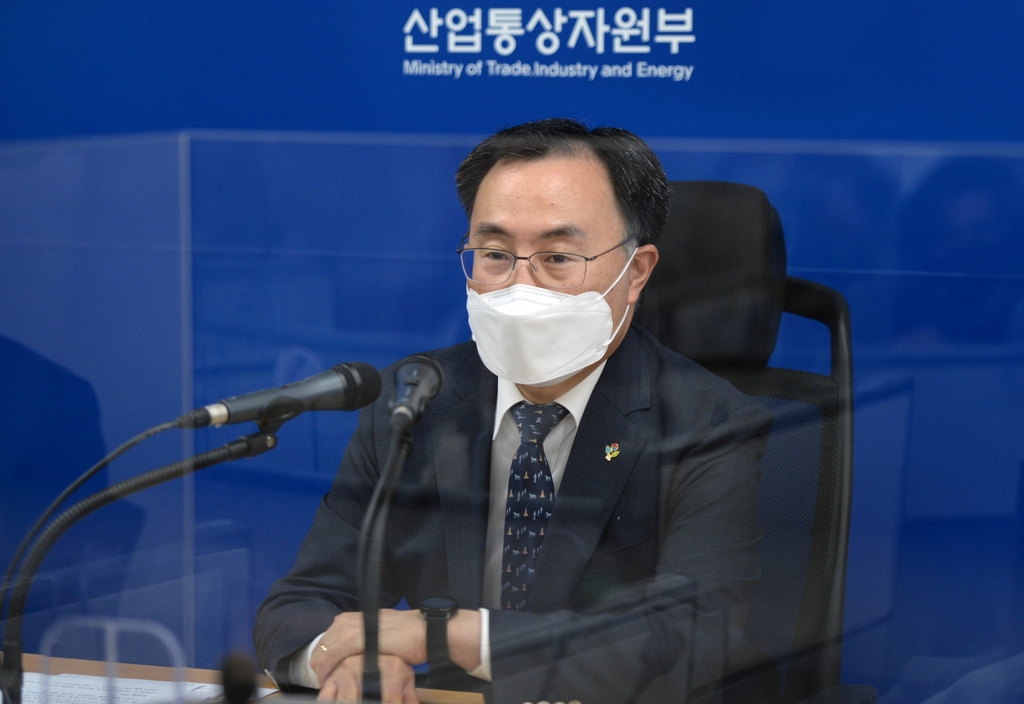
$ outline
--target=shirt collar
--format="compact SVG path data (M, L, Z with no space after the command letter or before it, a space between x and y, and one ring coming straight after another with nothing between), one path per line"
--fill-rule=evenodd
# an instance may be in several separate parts
M578 427L591 395L606 365L607 359L578 384L554 401L566 408ZM497 385L497 397L492 441L497 437L502 418L514 405L527 400L522 394L516 384L512 382L499 377Z

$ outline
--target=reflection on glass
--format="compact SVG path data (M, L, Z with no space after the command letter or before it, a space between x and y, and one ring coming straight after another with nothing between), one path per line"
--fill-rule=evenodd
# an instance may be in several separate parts
M68 442L50 442L40 420L24 431L25 413L6 422L1 550L11 550L19 526L108 445L181 411L183 368L198 404L299 379L342 361L359 360L383 367L408 354L467 341L464 278L450 253L465 222L451 188L451 175L470 146L400 145L385 136L359 144L197 138L186 142L192 165L186 323L182 325L178 140L151 151L68 144L2 151L0 331L21 348L4 347L3 406L36 410L47 394L65 401L50 408ZM875 685L886 701L916 702L1013 683L1019 659L1020 590L1024 389L1021 159L908 154L894 149L866 154L795 154L660 150L670 177L750 182L766 190L784 222L791 274L827 284L850 301L855 353L856 462L843 652L844 682ZM153 618L180 635L190 663L213 667L230 647L248 647L258 605L275 580L287 573L358 423L356 415L308 414L282 429L280 451L196 476L194 499L182 502L182 487L139 497L134 518L110 507L65 540L33 593L38 634L63 609ZM750 614L723 614L714 627L750 620L746 638L756 650L736 651L736 666L779 658L789 635L765 616L792 621L799 599L772 586L776 569L795 583L806 558L770 536L790 533L803 550L808 515L769 525L787 498L806 500L811 485L770 487L773 468L797 463L771 441L761 466L760 580L750 588ZM617 548L593 557L601 575L580 594L580 611L607 604L609 633L645 635L634 643L646 664L635 672L652 692L682 673L644 647L684 642L636 609L654 594L704 592L702 585L654 581L642 596L630 589L632 559L649 545L644 522L608 534ZM827 331L784 321L771 366L828 373ZM117 479L180 457L178 438L142 451L137 463L111 467ZM564 625L564 659L604 646L583 621ZM398 513L422 510L427 520L442 521L433 493L403 492ZM621 435L595 437L597 464L614 467L626 454ZM459 458L478 451L458 422L445 441ZM479 508L481 486L463 486L453 494L469 514ZM802 412L759 395L781 426ZM204 430L193 436L196 451L221 443L224 431ZM54 382L27 382L33 376L18 355L32 357ZM607 668L589 674L611 688L627 686ZM443 543L445 553L487 538L483 527L466 540ZM506 644L527 654L548 631ZM645 435L644 442L679 443L683 435ZM794 670L781 663L776 674L783 687ZM606 602L611 582L621 587L621 601ZM366 487L341 486L360 502ZM691 684L715 670L702 662ZM40 460L25 471L25 448ZM147 201L139 183L160 193ZM797 422L783 432L803 433Z

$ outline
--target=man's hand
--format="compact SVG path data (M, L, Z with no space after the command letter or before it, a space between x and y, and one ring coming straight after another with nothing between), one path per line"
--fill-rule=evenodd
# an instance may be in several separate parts
M449 653L451 661L470 673L480 665L481 621L481 613L477 610L460 610L448 621L448 637Z
M418 610L381 609L379 613L379 664L384 702L415 702L415 680L410 666L427 661L426 620ZM358 701L358 688L362 675L364 644L363 616L361 612L346 612L336 616L332 625L319 641L310 658L310 665L321 688L321 701ZM460 610L449 622L449 648L452 661L469 672L480 664L480 612L473 610Z
M359 702L361 697L361 684L364 660L363 654L351 656L343 660L325 677L318 676L321 686L317 702ZM383 704L418 704L415 688L415 677L412 668L400 658L390 655L381 655L378 660L381 680L382 700Z
M426 641L426 620L418 610L402 611L382 608L379 612L378 644L380 655L393 655L409 666L425 662L427 658ZM365 649L362 612L346 612L336 616L332 625L320 640L310 659L310 666L322 687L327 679L344 661L357 655L361 656Z

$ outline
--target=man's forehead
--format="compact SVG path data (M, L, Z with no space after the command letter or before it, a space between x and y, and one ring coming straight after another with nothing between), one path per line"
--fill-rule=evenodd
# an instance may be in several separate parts
M573 223L565 223L537 233L537 239L546 239L551 240L558 239L581 240L587 239L587 233L585 229ZM470 236L489 237L497 239L511 239L515 236L499 224L486 220L475 224L470 231Z
M537 159L520 159L506 158L499 161L490 169L482 180L476 195L471 219L477 216L482 193L492 196L517 198L528 195L541 198L556 204L560 201L568 203L585 193L594 196L594 190L603 191L600 195L600 201L617 206L614 186L606 167L596 156L586 153L551 154Z
M528 243L535 249L587 249L594 242L620 238L624 225L608 171L596 156L586 153L569 153L528 160L510 159L498 161L481 183L470 219L469 236L477 246L496 246L513 251Z

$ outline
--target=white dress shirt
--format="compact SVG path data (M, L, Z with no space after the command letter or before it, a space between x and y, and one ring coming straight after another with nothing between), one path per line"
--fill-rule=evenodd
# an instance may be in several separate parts
M511 408L526 399L514 383L499 378L491 451L489 512L486 537L481 618L480 666L467 674L489 681L492 679L490 657L489 608L501 609L501 573L504 542L504 526L509 474L512 460L521 443L519 432L511 413ZM555 401L567 409L568 413L549 433L543 444L557 495L576 433L589 400L606 364L602 362L591 374ZM311 655L323 634L320 634L293 657L289 671L291 681L313 688L320 687L309 665Z

